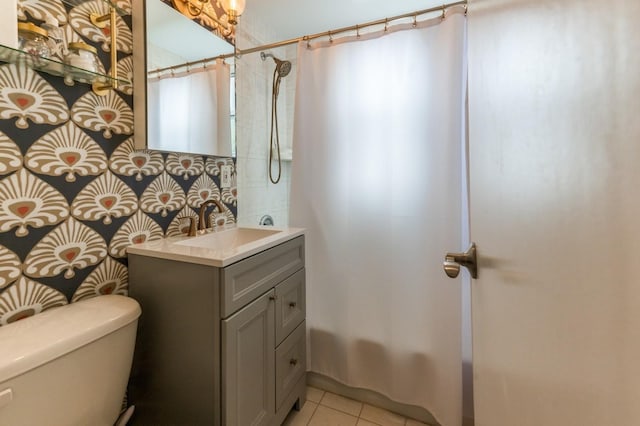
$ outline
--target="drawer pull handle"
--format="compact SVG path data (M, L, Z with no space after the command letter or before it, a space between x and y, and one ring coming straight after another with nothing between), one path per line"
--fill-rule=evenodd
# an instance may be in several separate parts
M297 365L298 361L297 359L293 358L290 361L290 365L295 366Z
M295 308L297 305L298 304L294 301L293 301L289 303L289 307L291 308Z

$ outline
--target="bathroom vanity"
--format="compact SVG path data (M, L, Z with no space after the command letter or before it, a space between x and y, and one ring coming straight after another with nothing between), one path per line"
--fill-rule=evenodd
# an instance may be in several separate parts
M271 230L236 227L232 232L222 231L189 238L168 239L131 246L128 251L130 294L142 307L129 394L130 402L137 407L132 425L180 424L185 425L280 425L294 405L298 409L304 404L306 396L306 357L304 236L302 229Z

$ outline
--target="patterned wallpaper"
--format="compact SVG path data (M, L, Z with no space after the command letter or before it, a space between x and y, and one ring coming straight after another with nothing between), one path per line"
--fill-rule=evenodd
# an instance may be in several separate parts
M202 13L192 20L235 46L235 28L231 26L229 30L225 29L228 21L228 16L222 7L219 0L201 2L198 7L202 7ZM160 0L169 6L179 11L174 5L174 0ZM220 26L217 21L222 22L225 27Z
M226 207L224 212L211 215L217 225L236 222L236 187L221 189L219 178L221 165L231 165L235 176L234 159L151 151L135 151L133 139L132 85L125 85L103 97L94 94L88 84L67 85L63 78L33 71L28 66L0 63L0 327L50 308L104 294L128 294L126 248L129 244L180 234L186 228L183 218L197 215L197 209L204 201L215 198L222 200ZM58 19L67 41L83 41L98 48L101 61L109 68L109 31L95 29L88 19L90 12L107 13L102 0L91 0L73 8L57 0L18 0L19 20L40 23L49 13ZM118 48L118 68L130 81L132 73L132 48L131 15L118 17L118 28L121 38ZM129 0L118 0L117 5L130 11Z

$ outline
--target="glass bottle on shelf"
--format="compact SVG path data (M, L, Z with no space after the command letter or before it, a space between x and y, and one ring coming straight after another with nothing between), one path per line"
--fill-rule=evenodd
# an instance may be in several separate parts
M64 42L63 30L59 26L59 22L54 16L49 13L46 13L45 23L41 24L41 28L45 29L48 34L48 44L50 51L50 56L58 60L62 61L66 53Z
M32 57L49 58L51 52L48 43L48 32L44 29L32 23L18 23L18 49L30 54Z
M82 42L73 42L68 44L68 49L64 59L64 63L71 66L66 70L65 83L72 84L74 78L85 78L86 76L82 70L94 73L99 73L99 65L97 55L97 48Z

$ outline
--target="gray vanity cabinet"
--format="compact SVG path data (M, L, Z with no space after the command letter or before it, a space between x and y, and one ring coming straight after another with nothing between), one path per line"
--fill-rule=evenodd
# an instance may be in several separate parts
M306 360L304 236L300 236L222 268L137 254L129 256L130 295L141 303L143 313L140 319L129 396L136 409L132 425L212 425L219 426L280 425L292 407L300 408L306 399Z

